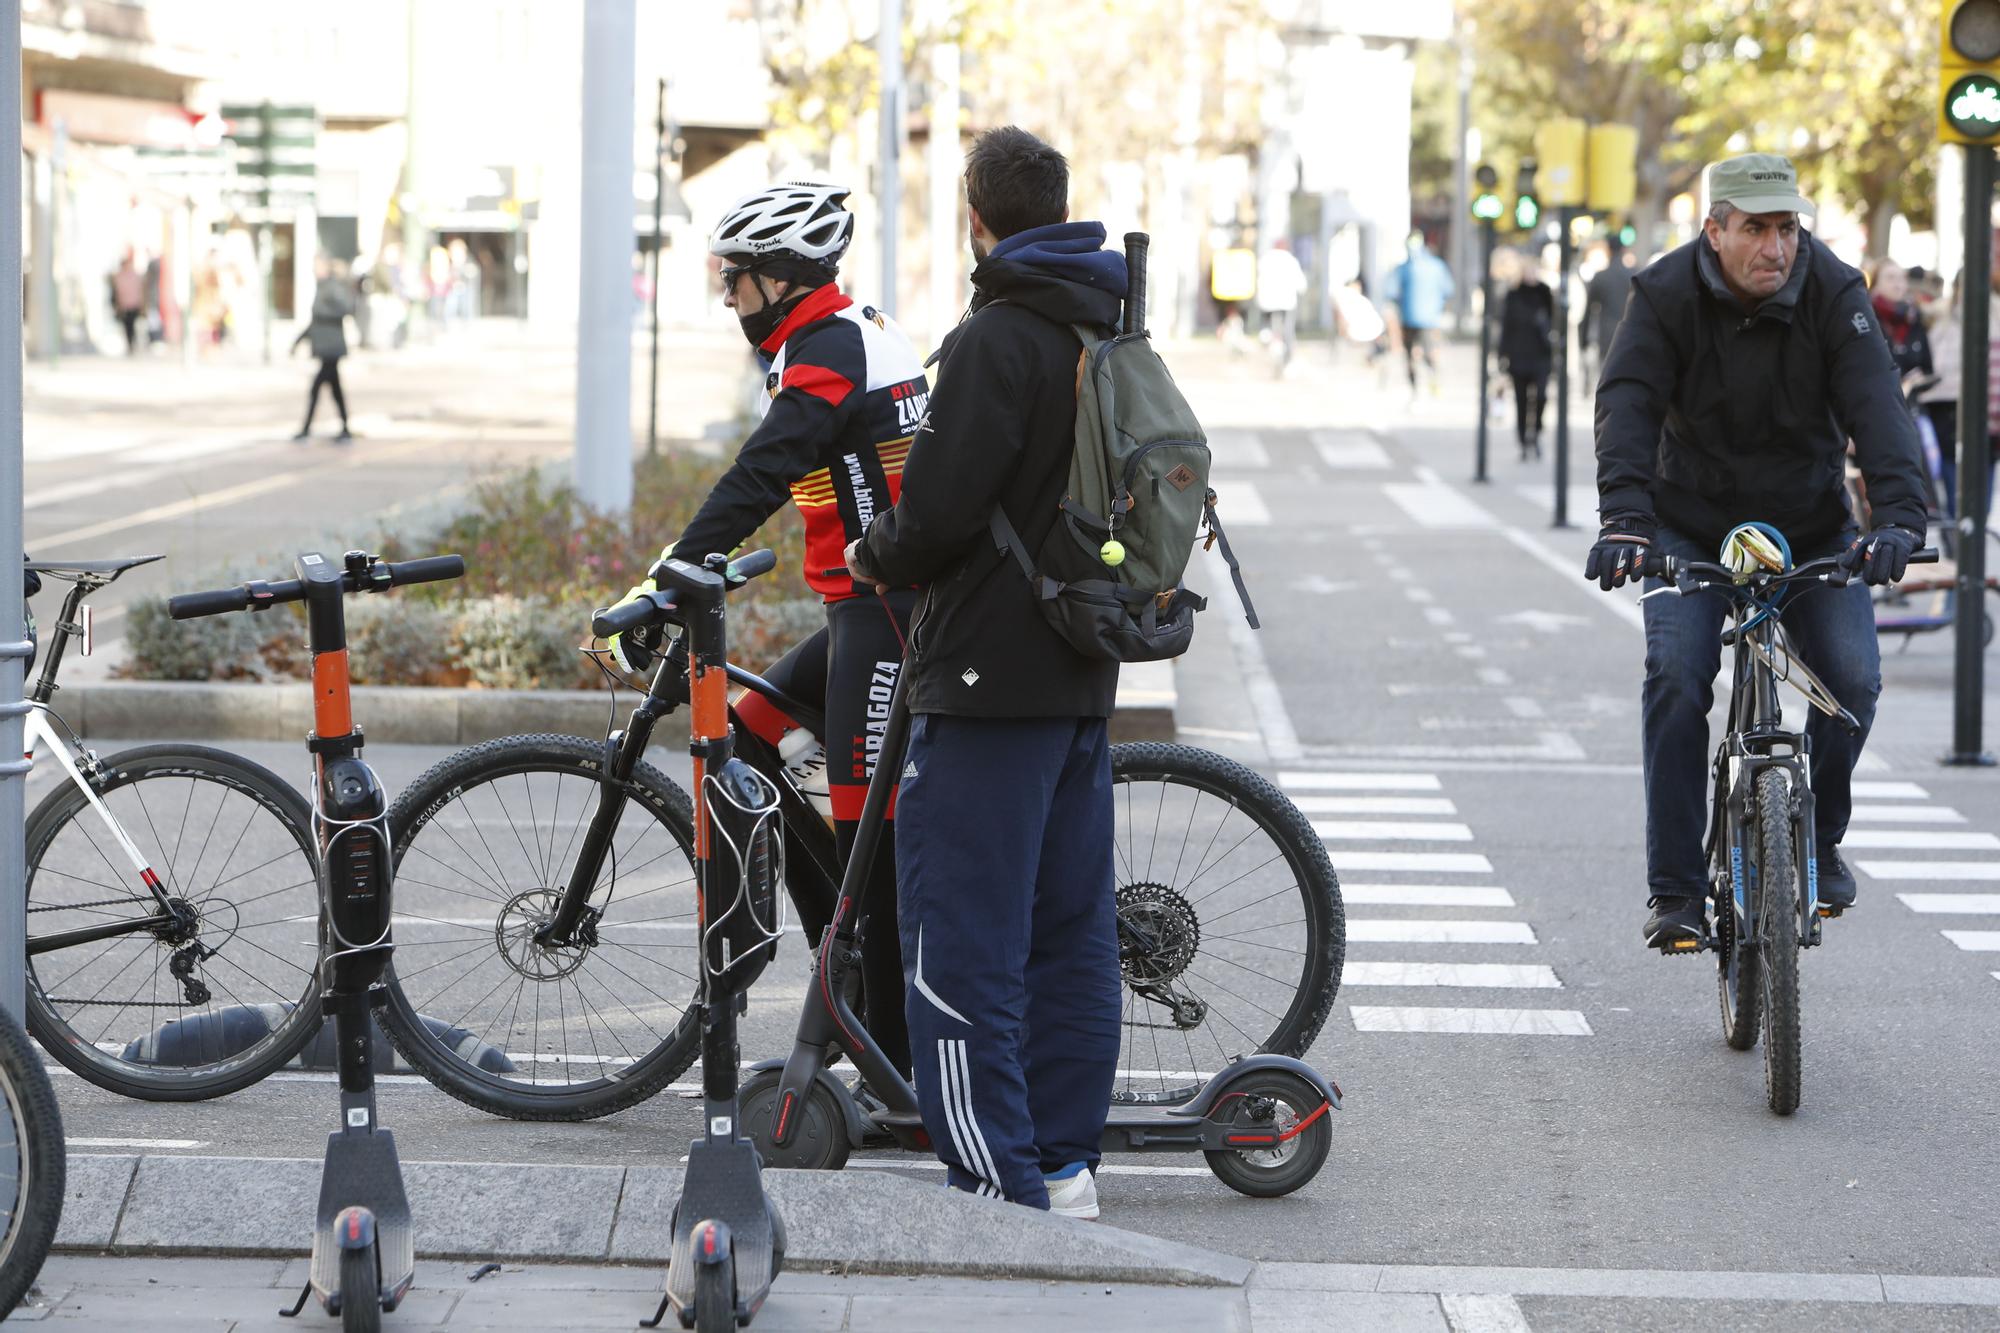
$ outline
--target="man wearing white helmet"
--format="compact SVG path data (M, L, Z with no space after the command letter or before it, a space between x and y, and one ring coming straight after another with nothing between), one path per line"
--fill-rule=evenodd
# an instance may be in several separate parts
M848 575L843 550L900 495L904 460L929 398L921 361L902 331L877 310L855 304L836 284L838 265L853 237L854 219L840 185L786 181L748 195L727 210L711 237L710 252L722 260L724 303L736 312L746 338L767 366L759 423L682 534L662 555L692 562L739 548L790 498L805 519L805 581L824 598L828 624L765 673L788 697L824 708L824 719L793 719L753 692L736 705L746 729L775 748L801 724L818 730L825 746L826 782L842 857L851 846L880 743L880 700L893 688L903 657L901 644L917 594L908 588L877 592ZM884 838L876 856L872 924L865 934L863 999L869 1027L891 1059L908 1073L901 960L897 937L893 839ZM816 941L830 917L834 894L805 855L787 856L789 886L811 941ZM650 661L653 642L633 643L627 634L612 644L627 669L640 670ZM813 761L792 759L787 766L799 774Z

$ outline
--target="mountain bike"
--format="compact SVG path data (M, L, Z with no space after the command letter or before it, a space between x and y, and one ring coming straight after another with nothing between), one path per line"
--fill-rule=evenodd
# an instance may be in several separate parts
M38 802L26 823L28 953L27 1028L48 1053L87 1081L127 1097L166 1101L207 1099L250 1086L295 1057L319 1027L316 861L308 805L291 784L258 763L211 747L182 744L144 745L103 758L82 746L53 706L60 666L72 642L91 650L91 615L85 599L129 570L161 556L107 560L28 562L28 571L69 584L25 718L27 750L54 760L63 781Z
M53 1242L64 1200L66 1156L59 1108L41 1057L11 1014L0 1008L0 1320L12 1312L30 1289Z
M411 1211L392 1134L378 1123L370 1014L373 994L393 949L393 885L385 791L362 755L362 734L353 717L344 611L344 597L360 593L379 595L397 586L459 578L465 562L455 554L391 563L356 549L334 563L316 552L299 555L293 578L173 597L168 610L176 620L305 602L313 689L313 728L305 743L313 761L312 827L318 851L315 880L322 908L314 918L320 947L315 973L323 1007L335 1021L341 1124L327 1141L307 1284L287 1316L296 1315L314 1294L348 1333L376 1333L383 1312L395 1310L414 1279L414 1235Z
M1725 1040L1732 1049L1748 1051L1763 1041L1766 1096L1773 1112L1788 1116L1800 1105L1802 1074L1799 962L1801 950L1821 943L1823 919L1839 912L1819 904L1810 746L1805 731L1785 729L1777 690L1781 682L1796 688L1813 707L1856 731L1860 724L1795 653L1781 622L1787 593L1808 586L1845 587L1854 576L1834 555L1786 568L1760 568L1741 574L1723 565L1666 558L1663 584L1643 597L1714 592L1730 599L1735 623L1724 630L1723 643L1733 649L1730 722L1715 752L1707 844L1715 931L1709 941L1678 939L1669 951L1694 953L1710 947L1717 953L1719 1002ZM1934 562L1938 552L1928 548L1911 555L1912 563Z
M657 724L688 700L686 639L672 641L626 724L599 740L546 734L492 740L444 759L405 790L390 813L405 907L381 1025L409 1062L452 1096L496 1115L535 1120L583 1119L614 1113L651 1097L693 1062L699 1036L687 1012L698 977L695 841L689 797L642 756ZM1320 1031L1338 990L1346 937L1337 881L1323 844L1290 800L1251 770L1193 747L1148 742L1113 745L1117 914L1125 997L1116 1103L1176 1105L1196 1096L1214 1072L1256 1052L1301 1056ZM787 851L785 886L804 917L829 922L843 871L833 833L777 750L743 725L731 707L736 755L775 787ZM732 663L726 677L822 738L824 713Z

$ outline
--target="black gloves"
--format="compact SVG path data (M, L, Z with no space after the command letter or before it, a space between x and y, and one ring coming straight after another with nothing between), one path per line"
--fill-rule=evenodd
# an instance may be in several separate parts
M1842 556L1842 564L1851 571L1859 573L1869 586L1878 586L1895 583L1903 577L1912 554L1923 546L1923 535L1901 527L1885 526L1857 539Z
M1639 515L1608 516L1586 560L1584 578L1598 582L1601 589L1608 591L1641 577L1646 560L1653 554L1654 523L1651 518Z

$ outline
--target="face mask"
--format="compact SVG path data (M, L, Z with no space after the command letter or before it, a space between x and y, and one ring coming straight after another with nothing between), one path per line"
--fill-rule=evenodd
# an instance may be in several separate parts
M776 331L789 311L789 303L782 306L767 306L752 314L738 316L741 330L753 349L760 348Z

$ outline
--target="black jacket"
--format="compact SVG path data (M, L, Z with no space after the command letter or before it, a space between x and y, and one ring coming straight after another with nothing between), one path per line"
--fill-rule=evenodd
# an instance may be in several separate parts
M894 585L925 584L912 632L911 711L983 717L1109 717L1115 705L1118 666L1078 655L1045 621L1018 566L996 546L986 524L998 502L1031 553L1038 550L1056 521L1073 451L1080 342L1067 325L1077 323L1113 330L1122 308L1119 296L1030 264L990 257L975 267L973 311L945 339L927 416L911 447L899 502L870 526L862 546L863 568Z
M1552 330L1554 323L1553 293L1546 283L1523 282L1508 292L1502 307L1497 351L1511 376L1544 380L1550 372L1553 357Z
M1843 487L1844 456L1851 437L1877 523L1924 531L1927 513L1918 439L1860 275L1802 229L1797 257L1785 287L1748 312L1729 293L1713 250L1701 236L1635 275L1625 315L1605 359L1595 401L1600 511L1605 517L1646 514L1711 547L1739 522L1761 520L1776 525L1796 547L1826 542L1851 521Z

